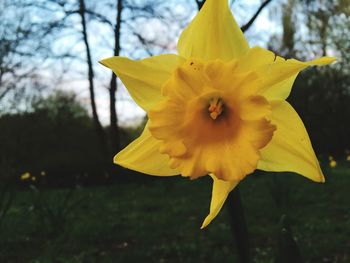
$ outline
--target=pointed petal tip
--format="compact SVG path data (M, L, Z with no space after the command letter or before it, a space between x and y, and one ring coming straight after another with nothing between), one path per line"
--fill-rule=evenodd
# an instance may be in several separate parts
M321 183L325 183L326 179L325 181L325 177L322 172L321 170L320 172L320 176L318 181L316 182Z
M301 172L303 171L295 172L298 174L307 178L312 181L316 183L325 183L325 177L321 168L320 163L316 156L315 157L315 161L314 166L315 164L315 168L314 172L311 173L310 171L308 172Z
M120 165L119 158L118 159L118 154L116 154L113 158L113 163L116 164Z
M326 56L322 57L321 57L305 63L309 64L307 65L316 66L321 66L330 64L336 61L337 59L336 57Z
M227 197L230 192L236 187L239 182L240 181L225 181L218 179L215 175L210 173L209 175L213 180L212 199L211 197L210 211L209 213L204 220L202 225L201 228L202 229L206 228L216 217L219 213L224 204Z
M249 50L249 45L242 31L233 16L230 8L228 0L206 0L201 9L185 30L181 34L177 45L178 53L182 56L187 58L194 57L206 60L220 59L226 61L239 57Z
M114 164L122 167L126 169L135 170L137 171L138 170L137 167L133 167L133 166L122 160L124 158L120 158L120 153L122 152L120 152L113 157L113 162Z
M318 167L318 176L316 178L312 177L309 177L311 180L317 183L325 183L325 177L322 170L320 166L320 162L316 159L316 160Z
M297 174L299 174L306 177L312 181L318 183L325 183L325 178L323 174L322 173L317 177L316 178L311 176L306 176L305 174L299 173Z
M337 57L336 57L330 56L332 57L328 57L328 58L331 64L332 63L334 62L337 61Z
M202 230L206 228L210 223L212 220L208 215L203 222L201 227L199 228Z
M278 128L275 132L273 138L266 147L261 150L261 158L258 164L258 169L267 171L278 172L292 172L298 174L307 178L314 182L321 183L325 183L325 178L316 155L314 151L307 131L301 119L292 106L287 102L276 102L271 102L272 110L272 114L271 118Z
M102 59L98 61L100 64L104 66L109 68L108 63L107 64L108 59Z
M100 64L106 67L111 69L111 65L110 61L114 58L117 58L115 57L108 57L110 58L105 58L98 61Z

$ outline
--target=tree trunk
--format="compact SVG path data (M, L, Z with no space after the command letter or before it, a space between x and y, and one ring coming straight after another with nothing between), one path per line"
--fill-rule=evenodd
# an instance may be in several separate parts
M108 154L108 148L107 146L105 134L102 126L98 116L96 104L95 100L94 79L94 74L91 55L90 48L87 35L86 23L85 14L85 4L84 0L79 0L79 13L81 17L82 28L83 40L85 45L86 51L88 69L88 73L89 89L91 106L92 110L92 114L93 120L97 135L100 141L101 150L104 155Z
M118 125L117 110L116 105L117 79L116 75L112 72L109 91L110 95L110 132L112 147L112 151L116 152L120 150L120 133ZM117 12L116 23L114 32L115 40L114 52L114 56L119 56L120 52L120 39L121 19L121 15L123 7L122 0L117 0Z

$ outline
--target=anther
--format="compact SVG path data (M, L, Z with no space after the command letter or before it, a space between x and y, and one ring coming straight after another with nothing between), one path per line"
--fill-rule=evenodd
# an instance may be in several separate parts
M223 105L224 105L221 98L217 97L210 99L210 102L208 110L210 114L210 117L214 120L216 120L218 117L223 111Z

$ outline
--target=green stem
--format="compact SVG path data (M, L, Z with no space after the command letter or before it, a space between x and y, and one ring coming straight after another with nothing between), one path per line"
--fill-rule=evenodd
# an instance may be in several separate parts
M236 242L238 258L240 263L250 263L250 254L249 245L248 232L247 225L245 219L243 207L238 187L236 187L229 195L227 199L227 206L230 217L230 221L232 233L234 238Z

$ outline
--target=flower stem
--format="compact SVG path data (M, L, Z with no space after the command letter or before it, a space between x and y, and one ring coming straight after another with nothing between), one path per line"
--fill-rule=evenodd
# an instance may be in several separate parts
M227 206L230 218L230 223L233 236L236 242L238 258L240 263L249 263L250 261L249 241L248 236L248 232L247 225L245 219L243 207L238 187L236 187L229 195L227 199Z

